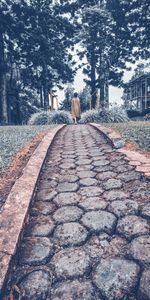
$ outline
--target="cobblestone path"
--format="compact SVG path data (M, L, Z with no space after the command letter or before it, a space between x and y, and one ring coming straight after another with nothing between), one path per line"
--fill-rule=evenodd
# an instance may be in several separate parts
M57 136L49 152L38 183L36 195L30 212L30 216L21 245L16 258L17 267L12 276L12 280L8 285L16 284L25 296L20 299L59 300L107 300L119 299L126 300L150 300L150 239L149 235L150 229L149 225L150 211L150 183L146 180L128 164L124 157L110 146L97 130L87 125L71 125L63 129Z

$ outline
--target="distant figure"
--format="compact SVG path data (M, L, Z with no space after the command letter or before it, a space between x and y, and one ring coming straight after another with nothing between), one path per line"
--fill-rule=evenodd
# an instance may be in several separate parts
M71 110L72 116L74 120L75 124L77 124L77 122L80 116L80 99L78 98L78 94L76 93L75 92L71 103Z

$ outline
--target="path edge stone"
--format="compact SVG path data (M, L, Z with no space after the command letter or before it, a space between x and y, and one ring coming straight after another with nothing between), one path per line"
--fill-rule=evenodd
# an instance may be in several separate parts
M58 125L50 130L44 137L30 158L28 162L23 171L23 174L17 179L10 192L7 198L5 203L1 209L0 214L0 253L3 258L2 260L0 256L0 299L7 279L8 275L8 271L12 264L11 263L13 258L16 253L17 248L20 241L23 235L24 227L27 222L28 216L29 207L34 195L36 184L39 177L40 172L45 161L48 150L52 143L54 138L66 125Z
M120 133L110 128L107 128L98 124L94 123L90 123L91 126L95 128L99 131L101 132L101 133L108 141L114 148L119 149L124 147L126 142L125 141L122 137Z
M94 123L90 123L90 126L94 127L96 130L100 131L100 132L112 146L113 147L120 153L124 155L125 155L125 159L130 163L128 164L134 167L136 171L142 173L149 181L150 179L150 158L136 150L133 150L127 149L128 144L122 137L120 133L110 128L107 128L98 124Z

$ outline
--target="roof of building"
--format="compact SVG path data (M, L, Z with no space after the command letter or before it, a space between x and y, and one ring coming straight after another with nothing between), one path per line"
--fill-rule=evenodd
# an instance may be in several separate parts
M147 77L150 77L150 72L146 72L142 74L137 77L136 75L136 77L132 77L130 81L126 83L125 82L125 87L129 86L136 82L141 80Z

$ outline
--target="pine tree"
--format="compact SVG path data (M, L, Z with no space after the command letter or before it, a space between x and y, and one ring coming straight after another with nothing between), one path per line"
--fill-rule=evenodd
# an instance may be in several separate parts
M0 114L1 123L3 124L7 124L8 122L8 111L7 92L7 81L6 77L7 71L7 63L6 50L8 46L8 40L7 36L9 35L11 26L12 24L12 19L10 14L11 2L10 0L9 6L6 1L1 1L0 6L0 109L1 113Z
M65 96L64 100L60 103L60 108L61 110L65 110L71 112L71 101L73 97L74 91L74 89L72 85L68 85L66 89L65 90Z
M48 94L53 87L57 86L61 87L65 83L73 80L73 70L72 66L74 65L69 49L73 44L72 37L74 33L74 26L67 17L62 14L60 2L55 4L50 0L30 0L32 1L20 0L15 2L10 0L7 6L8 1L3 0L0 7L0 68L1 72L0 77L0 104L2 113L0 117L3 123L8 123L12 117L10 106L15 114L16 122L21 122L21 106L23 103L20 97L23 91L32 90L34 94L37 92L38 97L40 106L45 109L48 109L49 105L48 100ZM28 99L27 106L33 102L32 100ZM25 96L23 99L27 99Z
M141 56L148 57L149 33L149 22L148 15L149 7L145 0L142 2L137 0L133 1L121 0L99 0L89 1L82 0L78 1L79 5L80 19L82 19L82 26L81 24L82 32L81 34L82 46L84 43L84 47L88 63L87 67L84 69L84 73L90 78L86 81L93 89L91 93L93 95L97 87L100 88L101 108L106 108L108 105L108 88L109 84L116 85L121 85L123 73L126 68L126 62L135 62L135 59ZM95 107L95 97L92 100L92 107Z
M123 6L126 13L126 17L128 24L129 29L131 33L132 41L132 42L134 46L134 50L133 52L135 59L143 58L144 59L149 59L150 57L150 6L149 1L144 0L142 1L138 0L130 1L131 2L121 0Z

